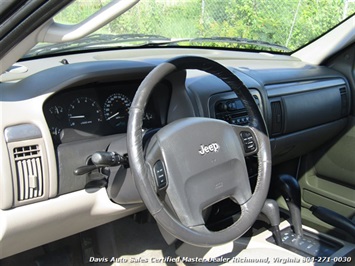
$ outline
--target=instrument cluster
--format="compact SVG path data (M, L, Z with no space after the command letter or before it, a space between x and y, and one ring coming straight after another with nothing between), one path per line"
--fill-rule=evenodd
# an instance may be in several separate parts
M130 107L135 93L140 83L137 82L105 83L95 83L69 89L56 93L47 100L43 108L44 114L55 144L63 143L81 139L88 137L109 135L121 133L126 133ZM157 86L146 108L143 121L143 127L148 129L161 127L165 124L170 92L168 85L162 83Z

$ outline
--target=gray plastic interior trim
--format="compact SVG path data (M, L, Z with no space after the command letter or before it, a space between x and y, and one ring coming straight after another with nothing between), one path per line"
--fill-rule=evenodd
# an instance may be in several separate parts
M21 124L23 125L18 125L5 128L4 133L6 142L9 143L9 142L13 142L31 139L40 138L42 137L42 133L38 127L32 124Z
M335 137L346 127L347 120L348 119L344 118L333 122L302 130L292 133L279 136L271 140L273 147L272 153L273 155L273 163L274 165L296 158L313 150Z
M4 258L35 247L81 232L86 230L115 220L137 212L144 209L144 205L140 204L135 204L122 206L114 203L107 197L106 188L99 189L83 190L54 198L50 200L40 202L4 211L0 209L0 259Z
M100 177L99 173L96 171L84 175L78 176L74 175L74 170L81 166L86 165L88 160L91 156L91 155L97 151L105 151L112 141L123 139L127 138L122 134L120 135L114 135L103 137L98 137L91 139L86 139L68 143L60 144L57 150L58 170L58 194L60 195L68 193L82 189L84 189L88 182L89 182ZM117 152L121 152L118 149Z
M343 85L345 86L346 84L344 80L340 78L336 78L336 79L319 80L313 81L308 81L293 83L284 84L272 85L265 86L265 87L267 91L267 95L270 97L283 96L285 95L297 93L309 91L321 89L329 87L339 86Z
M109 61L91 62L63 65L47 69L26 78L16 83L0 83L0 91L1 89L0 100L8 102L24 100L52 92L57 92L67 87L102 80L108 81L123 80L136 80L142 78L152 69L153 65L144 62L140 62L119 60L120 61Z

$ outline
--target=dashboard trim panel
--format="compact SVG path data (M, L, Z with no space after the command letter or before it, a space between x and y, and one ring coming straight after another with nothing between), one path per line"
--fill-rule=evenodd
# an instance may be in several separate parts
M280 84L270 85L266 85L265 88L267 92L268 97L272 97L283 96L296 93L307 92L309 91L322 89L330 87L341 86L346 86L346 82L342 79L340 78L336 78L332 79L328 79L319 81L319 80L306 81L293 83Z

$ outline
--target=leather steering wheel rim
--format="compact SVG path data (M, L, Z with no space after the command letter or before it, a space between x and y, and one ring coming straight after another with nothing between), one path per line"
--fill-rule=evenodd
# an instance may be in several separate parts
M152 70L140 85L136 93L131 106L127 132L127 143L129 160L132 173L134 177L137 189L141 197L147 208L159 224L175 237L187 243L198 246L209 247L226 243L234 240L240 237L252 226L261 210L266 199L270 183L271 169L271 155L270 144L265 124L259 109L249 91L239 79L225 67L214 61L200 57L187 56L176 58L161 64ZM255 152L258 159L258 171L257 182L253 193L240 204L241 210L241 215L240 219L228 227L220 231L213 232L208 230L204 225L198 225L190 226L179 219L168 210L166 206L162 203L157 194L157 189L152 181L155 177L152 168L147 164L142 145L142 130L144 110L153 89L167 75L176 71L186 70L193 69L201 70L216 76L226 83L237 95L244 105L249 115L250 119L248 127L238 127L238 130L246 130L253 135L257 148ZM213 121L207 121L201 120L196 123L208 123ZM226 127L225 123L220 127Z

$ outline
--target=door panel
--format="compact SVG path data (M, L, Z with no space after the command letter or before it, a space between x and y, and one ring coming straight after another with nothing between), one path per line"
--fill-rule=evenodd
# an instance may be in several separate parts
M312 205L323 206L347 217L355 220L355 118L355 42L346 48L326 60L324 65L337 71L343 74L347 79L351 90L349 120L347 130L338 138L328 145L308 155L303 157L299 173L299 182L301 187L302 199L302 217L305 223L311 225L320 230L323 230L336 235L340 233L345 239L349 236L347 232L342 232L333 227L326 224L319 220L311 213L309 209Z
M333 179L336 181L355 186L355 119L352 119L351 127L346 134L339 139L323 156L316 164L315 167L318 176L322 176L326 178Z
M313 205L326 207L349 218L355 216L355 126L355 117L352 117L349 123L348 129L342 136L327 147L321 149L306 156L302 159L301 174L299 181L301 187L302 197L302 206L308 208Z

